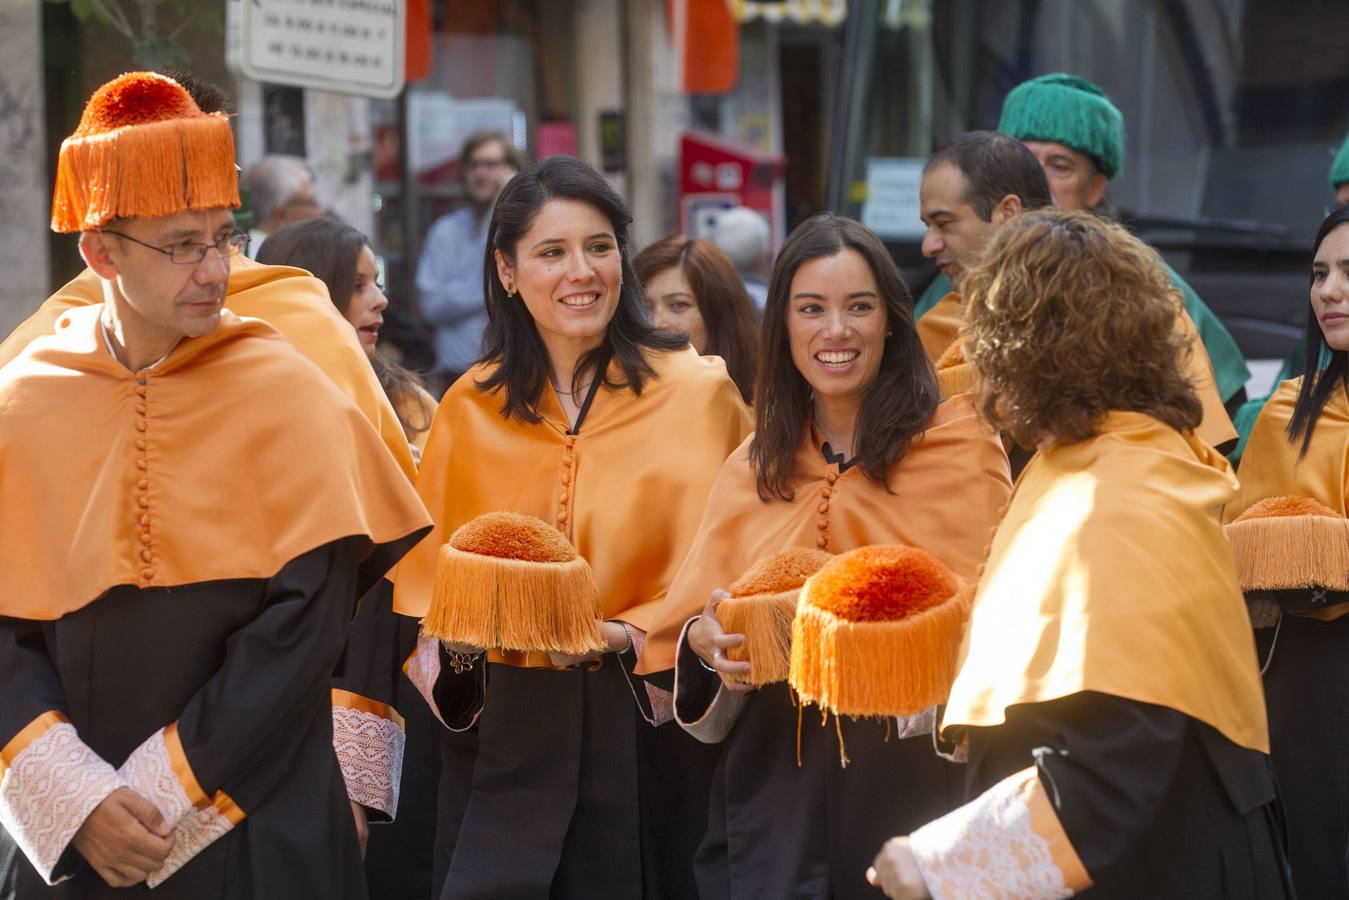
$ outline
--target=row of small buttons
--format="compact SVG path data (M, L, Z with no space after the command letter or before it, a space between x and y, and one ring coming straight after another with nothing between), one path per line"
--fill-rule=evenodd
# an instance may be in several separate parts
M817 522L817 528L820 533L817 538L817 547L822 550L827 550L829 542L828 530L829 526L828 514L830 506L830 499L833 493L834 486L839 476L837 472L831 471L826 474L826 484L820 488L821 501L818 507L819 518Z
M576 435L567 435L565 447L562 458L562 469L560 475L561 486L558 499L558 512L556 518L556 526L558 530L566 533L569 516L570 501L575 463L575 451Z
M135 441L137 453L136 461L139 477L136 483L138 509L140 556L143 566L141 571L142 581L151 582L156 574L153 566L154 556L151 546L149 483L148 474L148 434L147 378L143 375L137 378L135 411L137 415L136 428L140 436Z

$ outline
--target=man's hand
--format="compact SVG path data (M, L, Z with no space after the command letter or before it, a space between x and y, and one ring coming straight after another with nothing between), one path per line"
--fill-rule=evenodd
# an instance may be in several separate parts
M688 629L687 638L690 648L706 664L717 671L725 690L735 693L746 693L754 690L754 686L727 678L732 674L747 675L751 672L750 661L733 661L724 656L724 650L742 645L744 641L744 634L726 634L715 614L721 600L732 596L724 590L714 590L701 616Z
M885 843L866 874L868 884L880 888L890 900L927 900L930 896L921 872L910 847L908 836L892 838Z
M354 819L362 860L366 855L368 840L368 823L367 814L364 806L353 800L349 800Z
M155 805L128 787L121 787L109 794L86 819L72 840L72 844L107 884L113 887L128 887L145 881L147 876L161 868L173 846L171 830Z

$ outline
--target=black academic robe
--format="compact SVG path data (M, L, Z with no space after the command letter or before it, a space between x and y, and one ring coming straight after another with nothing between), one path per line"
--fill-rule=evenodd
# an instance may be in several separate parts
M152 891L144 885L113 890L68 846L52 874L67 879L49 887L7 833L0 832L0 897L13 900L120 898L365 898L366 892L348 793L333 745L331 687L341 685L375 695L392 680L381 660L395 656L350 634L356 599L368 585L360 570L380 572L421 534L380 547L372 557L366 538L339 539L298 556L269 579L224 580L166 588L115 587L90 604L51 622L0 618L0 680L6 684L6 702L0 709L0 732L7 740L47 710L63 712L88 747L116 769L153 733L174 721L195 777L208 796L222 790L246 816ZM371 610L365 603L390 602L387 590L368 593L360 615L392 621L392 610Z
M839 717L823 722L818 706L800 707L785 681L752 692L720 748L710 796L707 832L694 862L700 898L832 900L875 898L877 891L866 883L865 872L886 839L908 832L954 808L961 801L961 769L935 754L929 725L920 735L897 738L897 721ZM685 641L680 641L677 662L679 685L677 715L682 722L693 722L705 715L720 686L720 678L702 667Z
M1295 885L1301 900L1349 897L1349 767L1343 763L1344 748L1349 745L1349 681L1344 678L1344 654L1349 642L1349 615L1325 621L1285 613L1277 627L1256 631L1262 659L1268 662L1264 677L1271 741L1271 757L1288 823L1289 853ZM1305 590L1282 592L1294 607L1307 608L1349 601L1344 592L1315 592Z
M1069 842L1094 883L1079 895L1099 900L1106 898L1283 898L1293 896L1287 876L1283 826L1273 778L1265 755L1236 745L1212 727L1172 709L1095 692L1081 692L1065 698L1008 708L1006 725L968 729L968 799L974 799L1011 774L1035 766Z
M434 692L439 714L449 729L444 733L434 876L441 900L500 898L683 898L697 896L688 862L694 848L688 835L700 832L714 756L675 727L652 728L643 718L629 682L635 654L604 654L597 665L557 670L479 662L471 669L456 675L443 653ZM676 810L694 818L698 828L670 819Z

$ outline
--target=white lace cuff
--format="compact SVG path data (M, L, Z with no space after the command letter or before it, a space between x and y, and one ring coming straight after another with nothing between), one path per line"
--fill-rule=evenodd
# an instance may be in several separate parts
M332 690L333 743L350 799L357 803L384 813L393 819L397 809L405 742L404 722L393 707L347 691Z
M163 866L148 877L146 883L152 888L163 882L200 852L244 819L244 814L222 790L208 797L200 785L187 759L176 724L172 723L149 738L130 755L119 771L129 787L156 805L173 831L174 845Z
M937 706L932 706L911 716L902 716L896 717L895 721L897 732L895 736L900 739L908 738L933 733L937 720Z
M81 741L74 727L62 714L52 711L40 715L0 750L0 825L9 833L47 883L54 884L53 870L87 817L108 795L124 784L115 769Z
M412 653L403 665L404 673L427 703L433 713L442 726L449 728L442 716L434 695L434 688L440 673L439 641L419 632L417 643Z
M688 722L678 714L682 680L680 666L675 665L674 718L682 729L702 743L713 744L723 742L741 714L747 701L747 694L730 692L722 685L718 687L717 693L699 718ZM687 639L688 628L699 617L695 617L684 625L676 645L676 659L678 660ZM715 679L719 676L709 675Z
M118 772L128 786L155 805L170 827L196 806L206 804L207 799L186 764L186 758L179 753L180 764L177 772L165 740L165 731L161 730L152 735L129 756Z
M910 837L910 846L933 900L1046 900L1069 897L1093 884L1064 830L1033 766L1002 780L973 801L915 831Z
M155 888L212 843L223 836L246 817L244 813L223 791L217 791L204 809L193 808L175 823L173 830L174 845L161 868L147 877L146 883L149 888Z

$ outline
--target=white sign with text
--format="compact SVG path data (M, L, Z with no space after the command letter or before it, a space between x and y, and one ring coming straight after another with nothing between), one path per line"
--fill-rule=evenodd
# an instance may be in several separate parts
M258 81L376 97L395 97L404 87L405 0L231 0L230 9L230 61L243 75Z
M904 157L874 157L867 160L866 175L866 195L861 214L861 222L881 237L891 239L921 238L925 231L921 218L920 188L924 159Z

